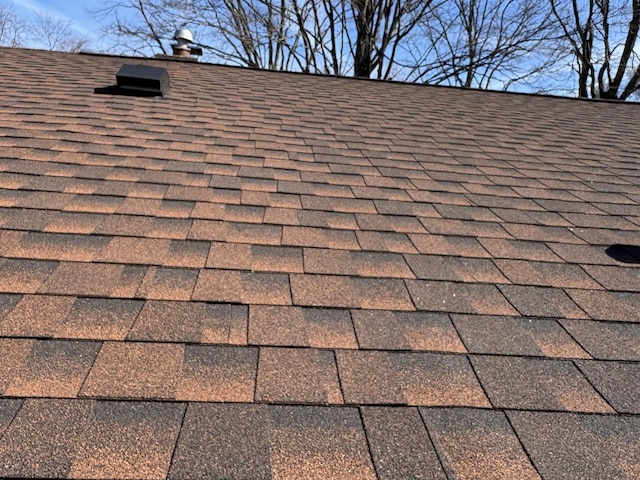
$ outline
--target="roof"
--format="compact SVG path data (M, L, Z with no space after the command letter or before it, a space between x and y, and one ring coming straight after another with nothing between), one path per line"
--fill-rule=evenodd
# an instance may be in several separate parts
M389 478L567 479L640 477L640 141L637 128L640 106L252 70L203 64L0 48L0 345L0 476L96 478ZM123 62L162 66L169 71L171 86L167 96L146 98L105 94Z

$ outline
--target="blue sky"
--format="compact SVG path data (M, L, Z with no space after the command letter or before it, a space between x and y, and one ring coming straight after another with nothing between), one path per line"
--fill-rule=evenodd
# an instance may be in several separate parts
M75 31L79 34L89 38L91 42L90 50L99 50L105 47L97 20L89 13L89 9L101 8L103 2L93 0L8 0L15 8L16 12L22 16L32 18L36 12L41 11L45 12L55 17L61 18L65 20L70 19L73 21Z

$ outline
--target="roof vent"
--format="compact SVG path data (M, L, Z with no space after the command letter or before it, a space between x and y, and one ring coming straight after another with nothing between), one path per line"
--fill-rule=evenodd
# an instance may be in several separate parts
M177 43L172 45L173 55L179 57L202 56L202 48L193 44L193 35L189 29L181 28L175 31L174 38L173 38Z
M116 76L118 88L126 93L149 96L163 96L168 90L170 85L168 73L165 68L143 65L123 64Z

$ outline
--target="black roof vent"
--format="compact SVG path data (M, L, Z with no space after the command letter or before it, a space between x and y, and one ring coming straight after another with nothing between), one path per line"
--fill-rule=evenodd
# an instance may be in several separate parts
M118 87L125 92L133 95L156 96L162 96L167 93L170 85L168 73L165 68L144 65L124 64L116 75L117 83Z

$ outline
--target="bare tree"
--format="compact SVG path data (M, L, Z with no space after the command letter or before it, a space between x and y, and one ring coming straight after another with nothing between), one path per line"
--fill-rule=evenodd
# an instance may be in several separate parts
M556 43L551 41L554 37L553 24L549 19L547 0L450 0L436 3L428 14L422 17L421 26L424 37L421 47L407 67L411 70L409 77L413 81L469 87L507 89L515 84L530 82L537 74L546 73L557 63Z
M432 0L192 0L181 4L179 10L169 0L112 0L99 14L108 21L107 30L121 37L131 51L163 52L174 28L185 25L193 29L197 39L213 59L249 67L362 76L390 77L402 42L411 33L427 10Z
M603 98L625 100L640 91L640 63L636 49L636 44L640 27L640 0L549 0L553 16L561 30L562 37L567 46L572 67L577 75L577 92L579 97Z
M30 29L25 19L19 16L12 5L0 3L0 46L16 47L21 46L25 43Z
M56 17L44 12L38 12L36 20L32 26L33 44L48 50L64 51L76 53L82 51L89 43L89 39L74 32L73 27L73 21L70 19L64 19Z

